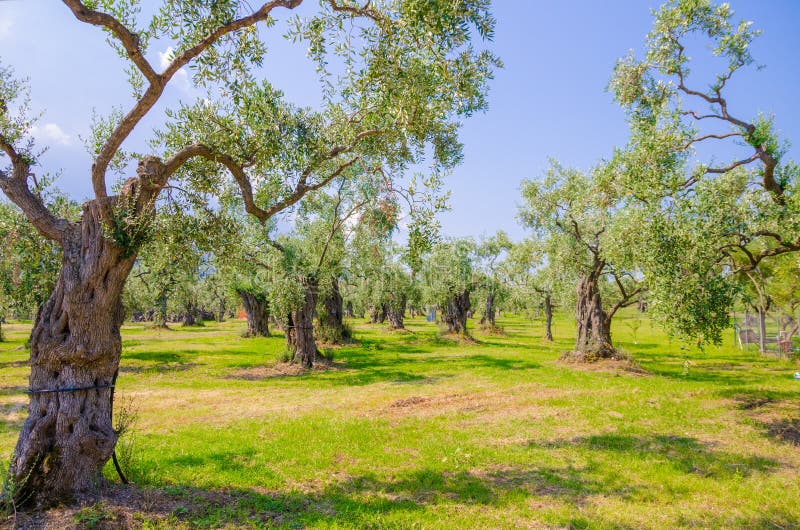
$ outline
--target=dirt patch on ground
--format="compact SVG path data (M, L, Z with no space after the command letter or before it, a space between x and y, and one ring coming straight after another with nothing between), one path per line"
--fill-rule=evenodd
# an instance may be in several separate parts
M764 397L746 396L746 395L735 398L737 402L737 407L741 410L752 410L760 408L765 406L774 402L774 400L768 397Z
M414 396L409 398L397 400L390 405L391 408L401 408L408 407L425 403L431 399L417 396Z
M380 415L397 418L410 416L429 417L458 413L476 412L480 421L493 422L496 418L529 417L533 415L541 415L541 406L539 400L561 395L557 390L542 388L531 388L527 386L495 392L458 393L422 396L412 396L396 400L376 413ZM365 411L365 414L374 415L376 410Z
M800 446L800 418L796 418L792 419L780 420L765 424L769 436L791 444L796 446Z
M343 363L318 359L315 363L313 368L309 370L296 363L287 363L281 362L271 366L261 366L237 370L230 375L230 378L250 380L254 381L275 378L306 375L312 373L318 373L330 371L340 371L346 369L346 365Z
M475 345L479 342L470 335L463 335L461 334L444 332L439 334L438 338L452 342L459 345Z
M601 372L612 373L618 375L627 375L640 377L652 375L648 371L635 362L629 359L605 359L589 362L579 362L572 360L559 359L558 364L576 370L588 372Z

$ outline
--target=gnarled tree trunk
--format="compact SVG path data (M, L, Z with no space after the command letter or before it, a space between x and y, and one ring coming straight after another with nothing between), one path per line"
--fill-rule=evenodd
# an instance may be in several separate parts
M269 306L267 298L262 294L240 289L236 291L242 301L247 320L247 329L245 335L247 337L270 337L269 326Z
M442 308L442 321L447 327L448 333L453 333L461 335L468 335L466 325L468 316L471 306L469 289L461 293L454 295L446 302Z
M388 308L386 303L375 306L370 306L369 311L370 323L374 324L379 323L385 322L387 316Z
M54 291L37 316L30 339L31 362L29 415L22 428L9 472L17 486L20 500L42 505L70 498L76 493L90 490L102 480L102 468L112 455L118 436L112 427L111 386L119 367L121 351L120 327L125 317L120 294L136 258L104 237L98 200L85 204L81 222L68 226L63 237L63 255L62 266Z
M480 324L484 325L490 328L496 328L496 314L494 302L495 302L495 294L493 291L489 291L486 301L484 313L481 318Z
M576 309L577 335L575 354L576 358L583 360L591 360L603 358L611 358L615 356L616 352L612 344L610 329L611 319L603 308L598 284L599 274L592 274L582 277L579 282L577 290L577 305Z
M327 293L323 301L325 311L324 314L319 316L319 335L322 340L330 344L337 344L342 342L345 337L345 333L343 319L344 315L343 300L339 290L338 279L333 278L331 292Z
M293 354L293 362L299 363L306 368L312 368L316 359L317 351L313 327L313 319L316 306L318 291L318 282L314 279L308 278L303 281L305 289L304 303L298 308L290 312L289 318L287 319L286 340L288 350Z
M169 326L167 325L168 319L167 310L168 298L166 294L161 294L157 300L158 306L158 310L153 313L153 328L166 328Z
M404 321L407 299L404 293L400 293L397 300L387 305L387 317L389 330L405 329L404 325Z
M191 326L195 326L197 323L197 315L198 311L193 302L189 302L186 306L183 316L182 320L182 324L184 327Z
M546 293L544 300L545 326L545 340L549 341L553 341L552 328L552 320L553 316L551 295Z

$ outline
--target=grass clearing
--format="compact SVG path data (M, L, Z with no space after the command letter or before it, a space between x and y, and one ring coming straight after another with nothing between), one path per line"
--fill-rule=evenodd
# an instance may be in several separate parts
M117 407L136 417L124 464L136 488L112 487L103 497L78 508L64 508L35 516L29 523L96 528L551 528L656 528L703 527L796 528L800 523L800 451L790 431L800 419L800 382L792 379L798 363L735 350L730 342L701 352L670 341L656 325L643 324L634 343L627 318L641 318L631 312L615 320L614 339L636 359L635 370L621 363L580 368L557 361L559 354L572 346L572 323L564 317L556 321L554 344L543 342L541 325L514 316L498 320L505 335L475 335L477 344L457 344L437 335L437 328L419 318L406 320L411 333L388 333L382 327L351 321L358 343L336 349L334 368L296 375L272 367L284 347L283 337L241 339L244 322L234 321L189 329L149 330L142 325L125 325ZM9 456L25 415L27 372L24 344L29 324L4 325L10 340L0 344L0 451Z

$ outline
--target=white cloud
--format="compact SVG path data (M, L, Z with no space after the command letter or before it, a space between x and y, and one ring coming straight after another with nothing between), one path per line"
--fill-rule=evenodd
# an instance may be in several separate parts
M180 68L172 78L176 82L176 86L186 93L191 89L188 78L188 74L184 68ZM167 69L174 59L174 49L170 46L163 52L157 52L158 54L160 67L162 72Z
M159 59L160 63L160 67L162 71L166 69L171 63L174 58L174 51L172 47L168 47L164 52L158 52Z
M72 142L72 137L64 132L59 125L52 123L46 123L40 126L35 126L31 128L32 135L42 142L49 143L54 143L62 145L70 145Z

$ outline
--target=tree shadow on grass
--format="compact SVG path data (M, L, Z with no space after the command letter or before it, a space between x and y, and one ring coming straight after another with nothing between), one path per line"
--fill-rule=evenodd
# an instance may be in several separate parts
M181 352L167 351L151 351L124 353L120 365L120 372L125 373L158 373L186 371L200 366L200 364L189 360L191 354L199 354L200 350L182 350ZM131 364L131 361L141 361L141 363Z
M455 506L489 506L502 508L532 497L583 506L589 497L598 493L626 497L635 490L632 486L612 486L588 477L582 469L541 467L534 469L508 468L485 471L446 471L422 468L395 478L384 479L371 475L351 476L310 491L270 491L247 489L201 489L186 485L173 485L154 488L111 486L97 496L85 499L82 506L72 508L76 520L82 512L91 512L115 527L125 528L126 514L136 514L139 524L150 522L159 527L182 526L210 528L235 527L278 528L301 528L321 523L361 528L404 527L422 518L424 512L442 505L446 511ZM171 464L193 467L213 466L235 471L240 464L230 464L231 453L197 457L183 457ZM46 513L37 515L40 519L48 517Z
M459 507L481 506L513 510L513 506L535 499L537 504L573 507L560 515L551 513L549 523L572 528L603 527L628 528L619 522L593 512L593 499L602 496L635 501L646 487L608 478L590 463L585 468L547 466L535 467L510 467L481 470L443 470L424 467L390 478L368 474L342 477L327 484L299 490L278 491L240 488L202 489L186 484L163 485L155 487L111 486L97 496L85 499L82 506L70 508L73 520L79 520L84 513L114 528L129 528L126 522L135 520L138 526L208 528L236 527L261 528L300 528L322 524L330 526L364 528L406 527L438 517ZM706 460L728 460L724 453L710 451L695 440L677 437L654 437L598 436L575 442L594 450L612 450L671 457L677 445L679 466L687 466L685 453L698 450ZM246 465L250 455L223 452L216 454L182 456L167 463L196 469L199 474L212 469L220 473L241 471ZM728 526L755 528L768 528L787 520L788 514L776 512L753 518L739 514L698 514L697 526ZM46 527L50 512L23 514L23 518L38 519L40 527ZM689 522L681 519L676 525Z
M690 437L667 435L642 435L638 436L613 433L550 442L543 445L550 448L574 448L579 447L596 453L601 452L614 453L640 461L651 461L655 464L666 464L681 472L711 478L729 478L735 476L748 476L754 473L768 473L779 467L779 462L763 457L737 454L713 449L713 444L705 443ZM531 442L531 446L538 445Z
M28 359L0 362L0 370L11 368L15 368L28 367L30 364L30 359Z

